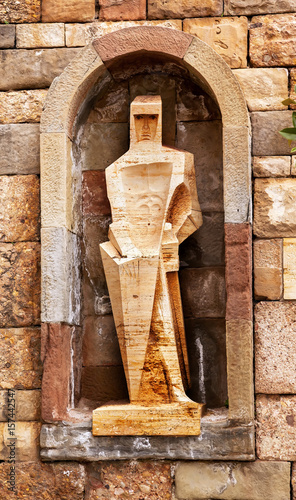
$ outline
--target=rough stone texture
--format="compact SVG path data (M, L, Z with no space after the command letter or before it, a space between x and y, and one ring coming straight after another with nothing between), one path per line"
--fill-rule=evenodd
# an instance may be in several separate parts
M7 420L7 398L7 391L5 390L0 390L0 422L8 421Z
M39 163L40 146L39 145L39 124L13 124L11 125L0 125L0 146L1 150L0 163L0 175L9 174L32 174L39 173L40 168Z
M127 123L129 120L129 106L130 102L129 91L127 82L116 82L111 80L99 94L94 103L87 120L88 123Z
M58 47L62 47L65 45L64 34L64 23L59 23L51 24L41 23L43 24L38 24L20 25L16 27L16 48Z
M296 393L296 359L295 342L296 320L296 305L289 302L261 302L255 306L255 385L257 393L274 394Z
M293 494L293 500L295 500L296 498L296 466L295 461L292 465L292 473L291 482Z
M212 268L199 268L191 269L185 268L180 271L180 282L182 298L183 308L185 318L220 318L225 316L225 291L224 268Z
M226 63L232 68L245 68L247 65L247 54L248 50L247 46L248 26L248 21L247 17L233 18L223 18L189 19L184 19L183 26L184 31L198 37L212 47L218 54L222 56Z
M276 2L273 0L266 0L263 2L259 2L256 0L225 0L224 7L224 15L243 15L266 14L286 12L292 12L296 10L296 4L295 0L277 0Z
M11 0L2 0L0 6L0 23L31 23L40 21L40 0L26 0L26 2L11 2Z
M70 22L83 22L92 21L95 16L95 0L81 0L78 2L75 0L65 0L61 3L60 0L42 0L42 22L45 23Z
M176 111L177 117L177 121L185 122L188 121L199 121L220 119L221 117L220 111L214 100L203 90L190 80L186 80L180 84L177 83L176 90L177 93L176 98L176 103L177 107Z
M3 49L9 48L13 48L15 43L15 26L13 25L0 25L0 48Z
M204 2L200 3L193 0L155 0L148 0L148 18L151 19L180 18L191 17L195 17L218 16L222 14L223 8L223 4L221 0L207 0Z
M256 441L257 455L260 460L287 460L296 461L296 428L295 424L296 418L296 396L282 395L258 395L256 399L256 408L257 426Z
M282 239L262 240L258 239L254 241L253 249L254 247L254 289L255 299L279 300L282 296L283 285L282 254Z
M146 19L146 0L99 0L99 19L103 21L112 21L135 20Z
M246 99L249 110L252 111L280 110L287 108L282 103L283 100L287 98L288 90L288 71L283 68L250 68L246 69L242 69L234 70L234 74L238 79Z
M232 500L264 500L267 498L270 500L287 500L290 496L290 463L282 462L266 462L256 461L249 463L218 462L214 463L203 462L197 463L178 463L176 470L175 477L176 491L175 489L176 498L182 500L203 500L206 498Z
M0 244L0 294L1 298L0 313L0 327L18 327L36 325L40 324L40 247L39 243L30 242L22 243L4 243Z
M284 237L296 237L296 179L271 179L255 179L254 208L254 232L256 236L265 238Z
M271 111L267 112L255 112L251 113L253 144L253 156L272 156L289 155L291 147L289 146L288 141L279 134L279 131L285 128L292 126L291 111Z
M294 66L296 63L295 46L296 24L296 14L280 14L276 15L255 16L250 27L250 50L251 65L258 67L271 66Z
M13 436L16 438L15 443L15 458L17 462L36 461L39 457L39 438L41 426L41 423L37 422L16 422ZM10 455L10 449L9 445L13 442L9 439L11 436L11 429L9 429L9 423L2 423L0 426L0 460L8 460Z
M42 110L47 93L47 90L43 89L37 90L30 90L3 92L0 93L1 104L0 117L0 124L11 123L20 123L24 122L31 123L39 122Z
M8 90L46 88L50 86L54 78L60 75L64 69L77 54L79 49L71 48L56 48L52 49L41 49L30 50L22 49L1 51L0 56L1 60L0 71L0 90Z
M82 198L83 214L96 216L97 215L111 215L111 209L109 201L107 195L106 180L104 171L87 171L83 173L82 194Z
M0 390L0 421L7 421L9 416L11 419L11 412L12 412L14 420L19 421L33 421L40 420L41 398L41 394L40 390L13 390L15 391ZM10 412L8 414L8 407Z
M290 98L295 100L296 98L295 88L296 82L296 68L290 68L290 94L289 96ZM294 109L295 109L295 105L292 105L291 108Z
M115 366L88 366L82 368L81 393L81 397L89 400L96 401L98 405L112 401L117 401L128 400L128 393L124 370L122 365Z
M112 315L108 315L106 316L98 316L100 317L88 316L84 321L84 325L83 329L84 333L83 338L83 366L90 366L119 365L122 363L116 331Z
M40 330L37 328L19 328L17 329L7 328L0 330L1 356L0 362L1 366L0 374L0 388L5 389L13 388L20 389L36 389L41 387L41 377L42 369L40 359Z
M296 163L295 159L296 160L295 156L292 156L291 163L291 175L295 177L296 175Z
M142 462L133 461L129 462L118 462L98 464L91 464L87 466L88 483L87 487L85 500L105 499L116 498L131 498L134 500L142 500L146 498L150 500L169 500L171 497L172 481L170 469L170 464L155 462Z
M291 165L291 161L290 157L286 156L280 156L270 157L253 157L253 173L254 177L288 177L290 174Z
M284 279L284 300L296 300L296 238L284 238L283 243L283 257Z
M2 210L0 214L0 242L29 241L35 241L39 239L40 206L39 197L39 178L34 175L28 175L26 176L0 176L0 198L2 201Z
M10 463L4 463L0 464L0 473L1 495L1 500L13 500L16 498L23 498L26 500L56 500L61 499L84 500L85 471L83 465L72 462L68 462L49 464L45 464L39 461L32 462L29 457L29 462L16 463L17 490L18 494L17 496L8 490L9 485L8 483L10 468Z

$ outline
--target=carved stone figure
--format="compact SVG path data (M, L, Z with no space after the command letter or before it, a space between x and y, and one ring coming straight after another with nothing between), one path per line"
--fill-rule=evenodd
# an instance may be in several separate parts
M112 223L109 229L109 241L100 245L103 262L128 388L130 403L103 406L95 410L93 416L93 434L98 435L158 435L176 435L199 434L201 405L190 400L185 393L189 385L189 372L180 292L177 272L179 268L178 245L202 224L202 216L197 195L193 157L191 153L167 147L162 145L162 105L160 96L139 96L131 103L130 134L130 150L106 169L107 190L112 212Z

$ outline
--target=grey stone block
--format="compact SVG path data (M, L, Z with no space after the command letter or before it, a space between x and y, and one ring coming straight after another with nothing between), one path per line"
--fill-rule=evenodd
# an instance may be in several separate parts
M281 129L292 127L292 121L291 116L292 112L287 110L288 111L279 111L257 112L251 113L251 117L253 133L253 156L270 156L289 155L291 147L289 145L287 140L282 137L279 133Z
M7 125L0 125L0 148L1 152L0 159L0 175L9 174L38 174L40 170L40 162L39 157L40 153L39 136L39 124L11 124Z
M2 49L13 48L15 43L15 26L13 25L0 25L0 48Z

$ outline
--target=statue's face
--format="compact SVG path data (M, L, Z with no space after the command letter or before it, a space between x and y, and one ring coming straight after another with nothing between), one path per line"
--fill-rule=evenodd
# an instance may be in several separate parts
M135 122L135 127L137 139L138 142L143 141L153 141L155 137L157 128L158 116L157 114L134 114Z

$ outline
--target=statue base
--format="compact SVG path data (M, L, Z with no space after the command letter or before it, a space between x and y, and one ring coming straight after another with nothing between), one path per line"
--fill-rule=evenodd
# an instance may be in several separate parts
M93 411L93 429L92 431L94 436L136 436L147 435L154 436L158 435L169 436L185 436L192 435L196 436L200 434L200 423L203 405L198 403L193 402L185 405L178 403L163 404L156 406L146 406L135 404L119 404L102 406Z

